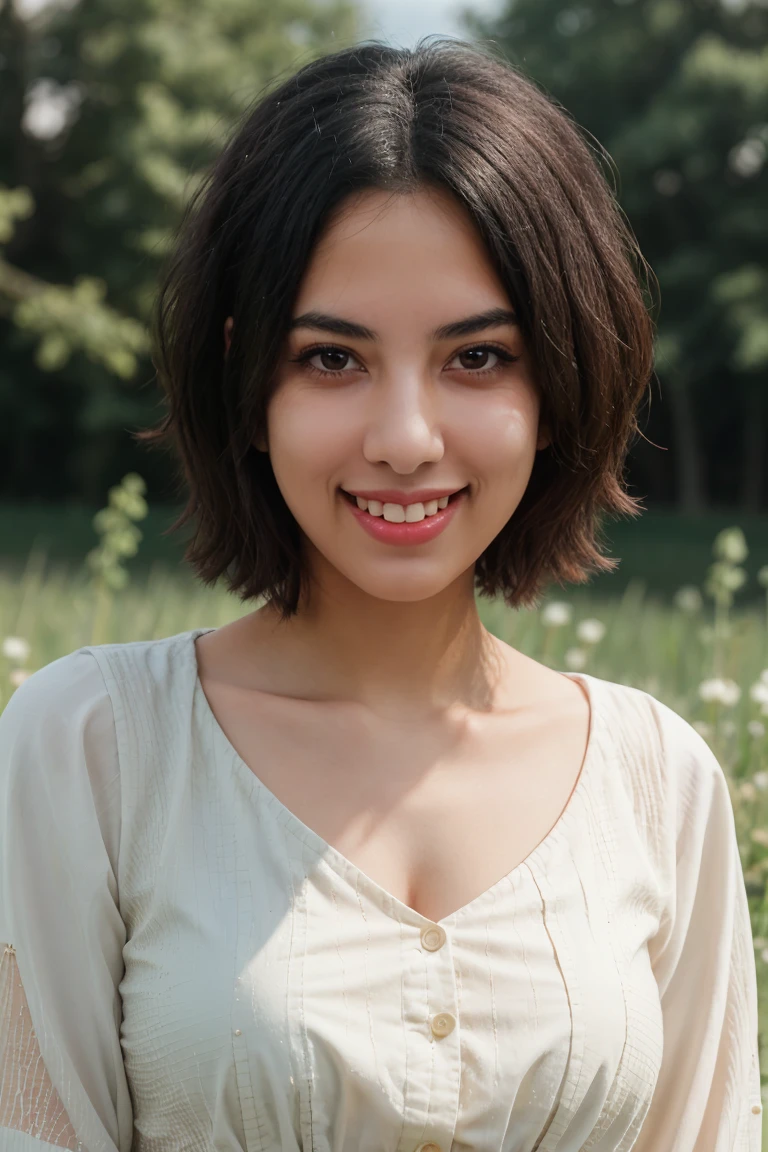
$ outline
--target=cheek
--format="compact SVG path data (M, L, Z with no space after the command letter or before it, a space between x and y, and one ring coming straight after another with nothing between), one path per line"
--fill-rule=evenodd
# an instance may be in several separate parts
M477 404L456 423L456 437L466 458L476 462L480 475L502 473L506 475L529 471L535 458L538 429L538 405L534 402L515 402L486 395L482 404Z
M319 504L327 499L327 487L342 467L349 451L349 423L335 404L315 403L307 396L274 397L269 416L270 456L276 479L288 503L294 494L305 500L315 498Z

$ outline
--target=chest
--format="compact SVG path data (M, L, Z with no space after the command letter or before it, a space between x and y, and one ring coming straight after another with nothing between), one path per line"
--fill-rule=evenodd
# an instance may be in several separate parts
M422 915L436 922L468 904L525 860L557 822L573 791L584 759L589 729L589 705L579 686L569 681L574 693L560 701L556 724L546 708L515 718L499 717L469 730L429 730L423 725L388 723L372 730L341 714L322 715L318 708L279 704L270 708L252 695L210 682L202 687L222 731L246 765L287 810L386 891Z
M591 790L576 799L568 827L525 867L513 870L535 836L526 827L540 800L523 782L556 778L549 770L556 744L538 723L485 732L479 744L393 728L388 739L336 722L328 732L307 718L259 717L245 708L242 739L221 708L222 727L245 763L237 765L199 710L189 774L155 773L154 788L141 789L147 810L125 828L128 851L120 889L128 928L121 1042L136 1108L137 1151L178 1143L242 1148L246 1152L354 1152L374 1132L373 1152L414 1152L426 1140L442 1149L489 1148L512 1152L522 1146L554 1152L567 1129L579 1148L597 1147L609 1127L616 1150L628 1148L653 1092L662 1052L661 1013L645 941L657 930L656 889L648 854L633 834L619 774L604 771L600 744L591 744ZM301 835L298 819L335 846L361 873ZM501 846L494 875L479 873L471 853L486 861L492 835ZM443 938L436 941L423 917L443 920ZM567 798L564 790L546 817L550 828ZM470 871L476 886L462 888L461 868ZM410 871L392 868L400 851ZM479 803L475 792L497 790ZM381 857L365 855L382 843Z

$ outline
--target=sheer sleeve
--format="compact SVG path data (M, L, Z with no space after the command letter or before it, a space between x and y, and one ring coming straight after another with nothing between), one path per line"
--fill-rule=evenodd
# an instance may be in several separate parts
M0 1148L5 1152L39 1152L43 1146L80 1152L130 1152L134 1115L119 1042L122 1010L119 988L124 972L122 953L126 934L119 908L117 884L121 793L112 705L97 662L89 652L77 651L55 661L29 677L14 693L0 718Z
M51 1082L42 1059L19 974L13 946L0 945L2 952L0 956L0 1132L8 1128L12 1133L27 1134L59 1148L78 1150L78 1141L59 1096ZM8 1148L10 1139L7 1134L2 1143ZM21 1146L22 1140L18 1135L13 1142Z
M727 778L708 744L689 723L662 703L653 701L661 738L662 769L668 784L668 869L669 911L649 949L660 994L664 1031L662 1063L652 1102L632 1152L762 1152L762 1112L758 1044L757 981L750 917Z

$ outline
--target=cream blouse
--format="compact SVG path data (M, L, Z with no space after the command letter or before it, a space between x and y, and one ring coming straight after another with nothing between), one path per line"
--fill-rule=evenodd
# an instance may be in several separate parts
M51 1146L98 1152L645 1152L761 1152L756 970L747 901L727 779L704 738L675 712L644 691L576 672L591 701L591 731L580 777L555 826L529 855L483 893L439 922L430 921L391 895L293 815L241 760L215 719L199 682L194 639L210 629L198 628L165 639L82 648L37 671L16 690L0 720L0 940L7 945L0 970L0 1150L32 1152Z

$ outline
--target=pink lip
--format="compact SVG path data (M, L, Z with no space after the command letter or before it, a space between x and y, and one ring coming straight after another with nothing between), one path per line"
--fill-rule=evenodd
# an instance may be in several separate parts
M381 542L396 545L420 544L430 541L442 532L453 517L458 507L466 499L467 492L461 491L451 499L445 509L440 510L434 515L413 523L391 523L358 508L356 504L342 496L343 501L364 529L373 537Z

